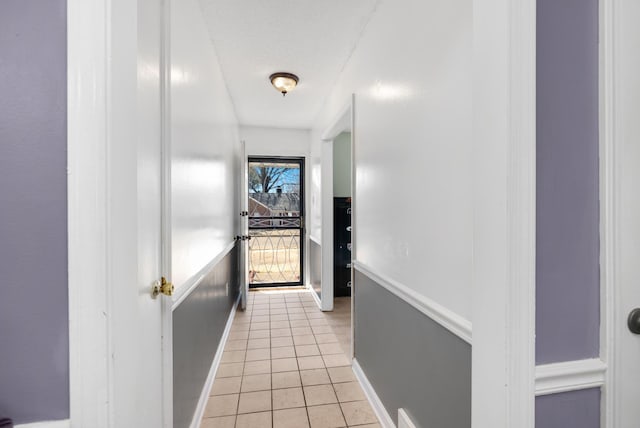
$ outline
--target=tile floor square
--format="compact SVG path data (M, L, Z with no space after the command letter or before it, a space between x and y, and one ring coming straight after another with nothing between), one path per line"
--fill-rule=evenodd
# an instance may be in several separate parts
M265 374L261 374L245 376L242 379L241 388L241 392L252 392L266 390L271 390L271 374L267 373Z
M229 394L231 395L211 396L208 401L205 409L204 416L206 418L210 417L225 416L235 415L238 403L239 394Z
M305 407L305 398L301 387L292 388L276 389L272 391L273 409L276 410L299 407Z
M272 387L275 391L275 389L295 387L301 386L300 375L298 371L292 371L290 372L286 372L272 373Z
M309 423L306 408L297 408L278 410L273 411L273 428L309 428Z
M236 423L235 428L272 428L272 412L260 412L258 413L242 414L238 415Z
M330 384L321 385L307 386L304 387L304 393L307 406L319 405L337 403L338 401L332 385Z
M322 357L318 356L310 356L306 357L298 357L298 365L300 370L304 370L321 368L325 367Z
M252 413L271 410L272 403L271 400L271 390L267 391L262 391L242 393L240 395L238 407L238 414L248 413Z
M319 406L307 407L311 428L335 428L346 427L346 423L339 405L335 404L331 404L327 405L323 405Z
M289 336L284 336L286 337L275 337L271 339L271 346L272 348L277 347L289 346L293 346L294 342L293 343L293 338Z
M262 360L260 361L245 362L244 367L244 376L250 375L271 373L271 360Z
M306 386L326 384L331 384L330 378L326 369L320 368L321 369L302 370L300 374L302 385Z
M358 401L354 402L340 403L345 418L348 425L359 425L378 422L375 414L367 401Z
M270 348L262 348L247 350L246 353L245 361L252 361L267 360L271 358Z
M348 382L356 380L355 376L351 367L346 367L336 367L328 368L327 370L331 379L332 383Z
M211 418L207 418L203 419L202 424L199 426L202 428L234 428L235 426L236 416L234 415L232 416L227 416Z
M339 402L362 401L366 400L364 393L358 382L348 382L344 383L338 383L333 385L334 388L339 401Z
M219 378L231 377L240 376L243 374L243 370L244 364L242 363L221 363L216 373L216 377Z
M238 377L217 378L215 379L211 390L210 395L222 395L238 393L240 392L240 386L242 378L238 376Z
M298 356L299 357L320 355L320 351L317 345L313 344L309 345L299 345L295 347L297 357Z
M281 347L271 348L271 358L274 359L287 358L291 358L296 357L296 355L295 350L293 346L284 346L286 347Z
M272 367L272 372L274 373L281 372L296 371L298 370L298 366L296 358L283 358L281 359L275 359L271 361Z

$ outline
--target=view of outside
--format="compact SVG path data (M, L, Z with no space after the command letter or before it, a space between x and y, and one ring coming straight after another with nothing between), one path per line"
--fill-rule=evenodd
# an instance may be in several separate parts
M252 286L271 284L277 285L301 283L301 251L300 247L301 225L301 163L286 161L249 161L249 233L252 238L249 242L250 282Z

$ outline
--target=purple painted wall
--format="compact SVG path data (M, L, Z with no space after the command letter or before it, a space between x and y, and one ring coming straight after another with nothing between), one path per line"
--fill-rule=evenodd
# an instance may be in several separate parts
M536 428L600 428L600 398L601 394L599 389L584 390L538 397L536 399Z
M599 353L599 201L598 134L598 0L538 0L537 13L537 282L536 360L539 364L597 357Z
M67 267L66 118L66 0L3 0L0 4L0 169L2 173L0 183L0 416L9 416L17 423L69 418L69 385Z

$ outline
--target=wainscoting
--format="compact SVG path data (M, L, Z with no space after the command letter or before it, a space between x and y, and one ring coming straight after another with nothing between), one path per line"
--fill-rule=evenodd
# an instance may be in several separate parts
M174 408L173 427L178 428L188 428L194 416L227 322L239 295L238 256L238 247L236 244L221 260L206 273L192 291L173 312L173 382Z
M354 290L355 311L354 315L355 329L355 358L389 416L397 423L398 408L403 408L418 426L431 426L441 428L471 428L471 345L466 341L417 309L356 268Z

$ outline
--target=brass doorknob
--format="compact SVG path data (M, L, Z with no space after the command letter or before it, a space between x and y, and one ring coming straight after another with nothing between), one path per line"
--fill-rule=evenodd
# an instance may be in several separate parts
M170 282L167 281L165 277L162 277L160 281L156 281L152 287L152 297L155 298L160 294L168 296L172 296L174 291L174 285Z

